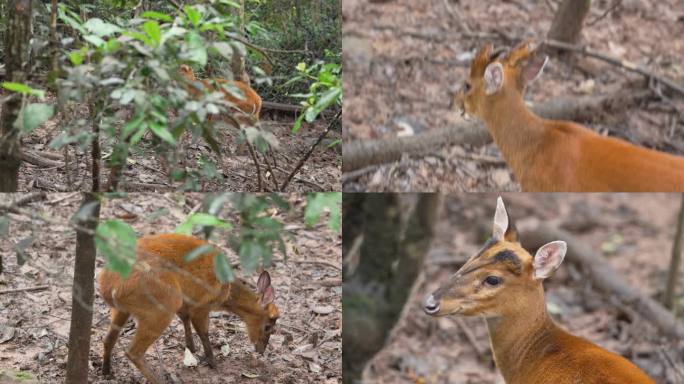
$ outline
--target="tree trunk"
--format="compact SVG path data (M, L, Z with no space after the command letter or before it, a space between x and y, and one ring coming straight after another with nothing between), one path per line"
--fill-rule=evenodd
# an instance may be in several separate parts
M72 311L68 345L68 354L66 383L88 383L89 356L92 321L93 314L92 310L94 298L94 277L96 250L92 232L97 226L99 220L100 206L97 197L92 193L85 193L81 208L95 201L97 204L89 216L78 222L79 226L91 231L87 232L77 231L76 253L72 293Z
M438 194L421 194L415 197L414 209L407 209L406 199L393 194L370 194L363 197L353 197L351 202L345 205L344 217L352 216L361 228L359 235L365 239L360 247L358 267L345 269L343 292L343 383L352 383L360 379L365 365L383 346L393 327L399 319L405 304L411 293L430 245L441 199ZM362 213L347 211L362 204ZM401 217L408 215L407 219Z
M5 79L10 82L25 83L28 75L27 71L29 59L29 43L31 36L31 30L32 0L10 0L7 5L8 14L5 41L5 58L6 74ZM19 133L13 126L21 109L22 99L19 94L14 94L4 103L0 117L0 192L16 192L18 187L18 174L21 163L21 145Z
M591 0L564 0L558 8L548 34L549 39L551 39L573 44L578 43L585 18L589 12Z
M675 296L677 278L678 278L682 252L682 244L684 241L684 194L682 194L682 198L675 235L674 238L670 265L663 302L666 307L672 311L675 307Z

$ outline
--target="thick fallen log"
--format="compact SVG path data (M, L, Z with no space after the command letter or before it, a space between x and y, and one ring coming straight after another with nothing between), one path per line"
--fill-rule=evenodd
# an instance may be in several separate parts
M535 228L523 229L520 234L525 248L532 251L551 241L562 240L568 242L568 249L565 260L578 265L583 272L591 278L593 286L614 296L624 305L633 309L659 329L663 335L675 338L684 338L684 324L677 320L675 316L662 305L645 294L627 283L602 257L583 244L584 243L566 231L560 229L540 226Z
M419 135L379 140L358 140L343 144L343 172L347 172L371 165L393 162L399 160L403 154L410 154L423 153L441 146L458 144L481 145L491 142L491 137L485 126L480 121L465 121L460 124L449 127L429 130ZM613 94L567 98L557 98L544 103L531 105L531 109L538 115L547 119L582 121L595 121L605 116L607 111L614 112L632 105L650 96L650 91L621 91Z

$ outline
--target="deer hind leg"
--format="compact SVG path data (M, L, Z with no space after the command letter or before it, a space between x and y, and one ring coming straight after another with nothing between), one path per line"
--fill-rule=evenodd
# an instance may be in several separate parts
M204 308L195 310L190 316L190 318L195 329L201 340L207 361L211 368L216 368L216 363L208 336L209 316L209 310Z
M111 356L113 348L117 341L123 326L130 317L130 313L111 308L111 323L107 334L104 340L103 364L102 369L103 376L111 376Z
M182 322L184 327L184 332L185 336L186 346L192 353L196 352L194 341L192 336L192 332L189 313L183 309L178 313L178 315Z
M149 315L138 317L138 326L136 333L129 349L126 353L126 355L140 371L150 384L161 384L162 382L158 377L151 369L145 359L145 353L150 346L155 342L170 323L173 317L174 313L170 312L160 312Z

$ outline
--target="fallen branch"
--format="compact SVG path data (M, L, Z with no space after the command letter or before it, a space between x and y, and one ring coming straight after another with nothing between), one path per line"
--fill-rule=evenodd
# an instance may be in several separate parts
M0 291L0 295L5 294L16 293L28 291L33 291L44 290L49 288L49 285L44 285L40 286L27 287L23 288L13 289L4 290Z
M21 156L23 161L37 166L46 167L64 167L65 163L61 161L57 161L46 158L39 155L33 152L29 151L23 151Z
M465 121L454 126L430 130L419 135L379 140L360 140L344 143L343 148L343 172L348 172L372 165L398 161L403 154L425 153L432 149L447 145L466 144L477 146L491 142L491 137L484 124L478 121ZM565 120L593 120L602 115L608 110L614 111L630 105L651 95L649 91L622 91L613 94L572 98L556 98L550 101L532 106L532 110L538 115L546 119Z
M593 285L599 289L615 296L620 302L634 309L643 317L648 320L663 334L669 337L680 338L684 337L684 325L675 316L659 303L620 278L620 274L611 267L602 257L591 250L581 241L566 231L559 229L539 226L539 227L522 231L521 235L525 249L533 250L551 241L560 240L565 240L569 244L566 256L566 260L579 266L592 281Z

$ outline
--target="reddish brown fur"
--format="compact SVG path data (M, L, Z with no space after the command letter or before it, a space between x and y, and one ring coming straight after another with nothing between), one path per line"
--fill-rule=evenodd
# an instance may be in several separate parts
M186 346L195 353L190 324L192 323L201 340L209 364L214 368L215 362L208 336L209 312L217 310L229 311L238 315L246 323L249 337L259 352L263 353L279 315L278 309L272 301L272 290L268 276L268 284L260 288L270 289L271 299L265 306L261 304L264 294L260 291L254 293L244 280L239 279L229 284L222 284L216 279L213 262L216 250L206 253L187 263L182 260L191 250L208 243L194 237L177 234L159 234L138 239L136 262L130 275L125 281L116 273L105 270L98 276L99 292L111 309L112 323L104 342L103 371L105 375L111 374L111 353L122 327L131 315L137 320L137 331L126 355L151 383L160 382L144 360L144 353L168 326L174 315L178 315L184 323Z
M514 227L503 239L494 243L480 254L472 256L460 270L431 295L439 302L439 310L430 314L434 316L443 316L453 314L468 316L485 316L489 331L491 344L496 364L508 384L617 384L626 383L637 384L656 383L625 358L569 333L557 326L547 313L542 282L533 278L533 256L521 247ZM505 250L512 251L517 257L522 267L519 275L505 263L490 263L496 255ZM483 281L493 275L502 278L504 283L496 287L485 287Z
M525 86L521 76L521 65L535 53L529 52L529 44L522 44L503 59L490 60L491 43L480 50L471 67L469 81L471 88L469 92L464 91L459 95L460 103L467 113L484 120L502 154L525 191L575 191L582 192L605 191L684 191L684 158L636 146L622 140L602 136L581 125L566 121L545 120L533 114L524 104L523 95ZM486 67L492 60L501 62L504 69L504 85L500 91L492 95L485 95L483 75Z
M262 104L262 99L251 87L248 83L249 79L244 73L241 78L247 82L239 80L230 81L222 78L214 78L209 80L205 79L201 80L196 79L193 71L188 65L181 65L180 70L184 77L190 81L199 81L205 90L212 92L218 89L223 93L226 100L238 109L248 115L255 117L259 121ZM224 89L224 86L235 87L244 95L243 99L238 97ZM202 95L203 90L199 87L189 87L190 92L196 96Z

